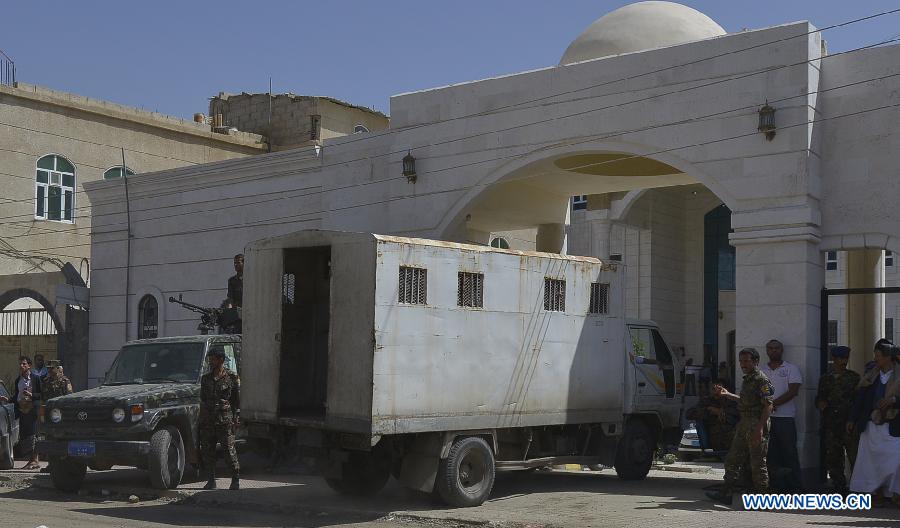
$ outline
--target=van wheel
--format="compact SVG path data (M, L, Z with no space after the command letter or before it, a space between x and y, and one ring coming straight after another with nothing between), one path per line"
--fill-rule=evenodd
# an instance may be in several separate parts
M180 483L184 473L185 461L185 452L180 432L175 428L171 426L156 430L150 438L150 451L148 462L149 477L154 488L161 489L175 489Z
M478 437L467 437L458 439L454 442L446 459L440 461L435 487L442 500L449 505L457 507L472 507L480 505L487 499L491 492L495 479L495 466L493 453L485 440Z
M11 435L0 437L0 470L6 470L13 469L14 461L13 452L13 448L11 440Z
M386 484L391 474L391 468L390 459L373 453L351 452L347 461L342 464L342 478L325 478L327 485L340 494L356 496L364 496L373 495L380 491Z
M55 458L50 460L49 464L51 481L56 489L67 492L74 492L79 490L82 485L86 475L87 468L85 464L68 458Z
M656 441L651 430L642 420L632 420L627 426L622 438L619 442L614 466L618 476L625 480L643 480L649 472L652 463L656 445Z

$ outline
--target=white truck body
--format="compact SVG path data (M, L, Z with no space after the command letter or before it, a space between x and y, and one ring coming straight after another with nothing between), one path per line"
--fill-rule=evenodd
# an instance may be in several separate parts
M532 439L518 456L502 456L504 437L530 435L535 428L581 426L597 428L596 436L568 431L570 445L554 456L595 455L599 436L614 448L632 418L639 415L658 434L680 426L681 396L674 383L681 368L651 322L625 321L621 265L592 258L508 250L428 240L357 233L305 231L255 242L245 250L243 329L242 415L251 428L294 428L321 449L371 449L384 438L416 438L417 446L399 451L428 451L420 445L429 432L437 435L439 447L436 460L444 460L455 438L471 434L487 435L498 464L526 466ZM405 479L423 490L435 477L413 478Z

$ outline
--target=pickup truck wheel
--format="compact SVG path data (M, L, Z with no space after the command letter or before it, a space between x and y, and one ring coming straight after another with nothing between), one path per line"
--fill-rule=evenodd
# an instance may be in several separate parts
M495 466L493 453L486 441L478 437L467 437L456 440L452 446L447 458L441 461L436 480L435 488L443 501L451 506L460 507L472 507L480 505L488 498L494 485L495 477Z
M391 475L391 467L390 460L372 453L366 453L352 452L347 461L342 464L342 478L326 478L326 483L335 491L343 495L364 496L373 495L384 487Z
M13 448L11 440L11 434L6 436L0 437L0 470L6 470L13 469L14 460L13 453Z
M68 458L55 458L50 460L49 464L51 481L56 489L68 492L74 492L79 490L85 478L87 468L85 464Z
M103 461L105 462L94 462L88 465L93 471L107 471L111 469L114 463Z
M643 480L649 472L653 459L656 443L653 433L643 421L635 420L629 422L618 445L614 467L619 477L625 480Z
M180 433L175 427L170 426L156 430L150 438L150 453L148 459L148 467L150 479L154 488L161 489L175 489L180 483L185 469L185 452Z

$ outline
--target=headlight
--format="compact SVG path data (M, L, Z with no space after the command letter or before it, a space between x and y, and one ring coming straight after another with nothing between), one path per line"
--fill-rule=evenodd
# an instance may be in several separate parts
M125 411L121 408L117 408L113 410L112 417L115 422L120 423L124 420L125 416Z
M50 415L50 419L52 423L57 423L61 422L62 418L62 414L60 410L61 409L55 408L51 410Z
M135 404L130 406L131 422L137 422L141 421L143 416L144 408L143 404Z

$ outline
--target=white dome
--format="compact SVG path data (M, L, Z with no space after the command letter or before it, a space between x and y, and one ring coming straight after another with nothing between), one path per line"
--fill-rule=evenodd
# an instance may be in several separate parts
M570 44L560 61L560 65L564 65L608 56L674 45L726 34L725 30L709 17L698 11L678 3L662 1L645 1L628 5L611 12L592 23L584 32Z

